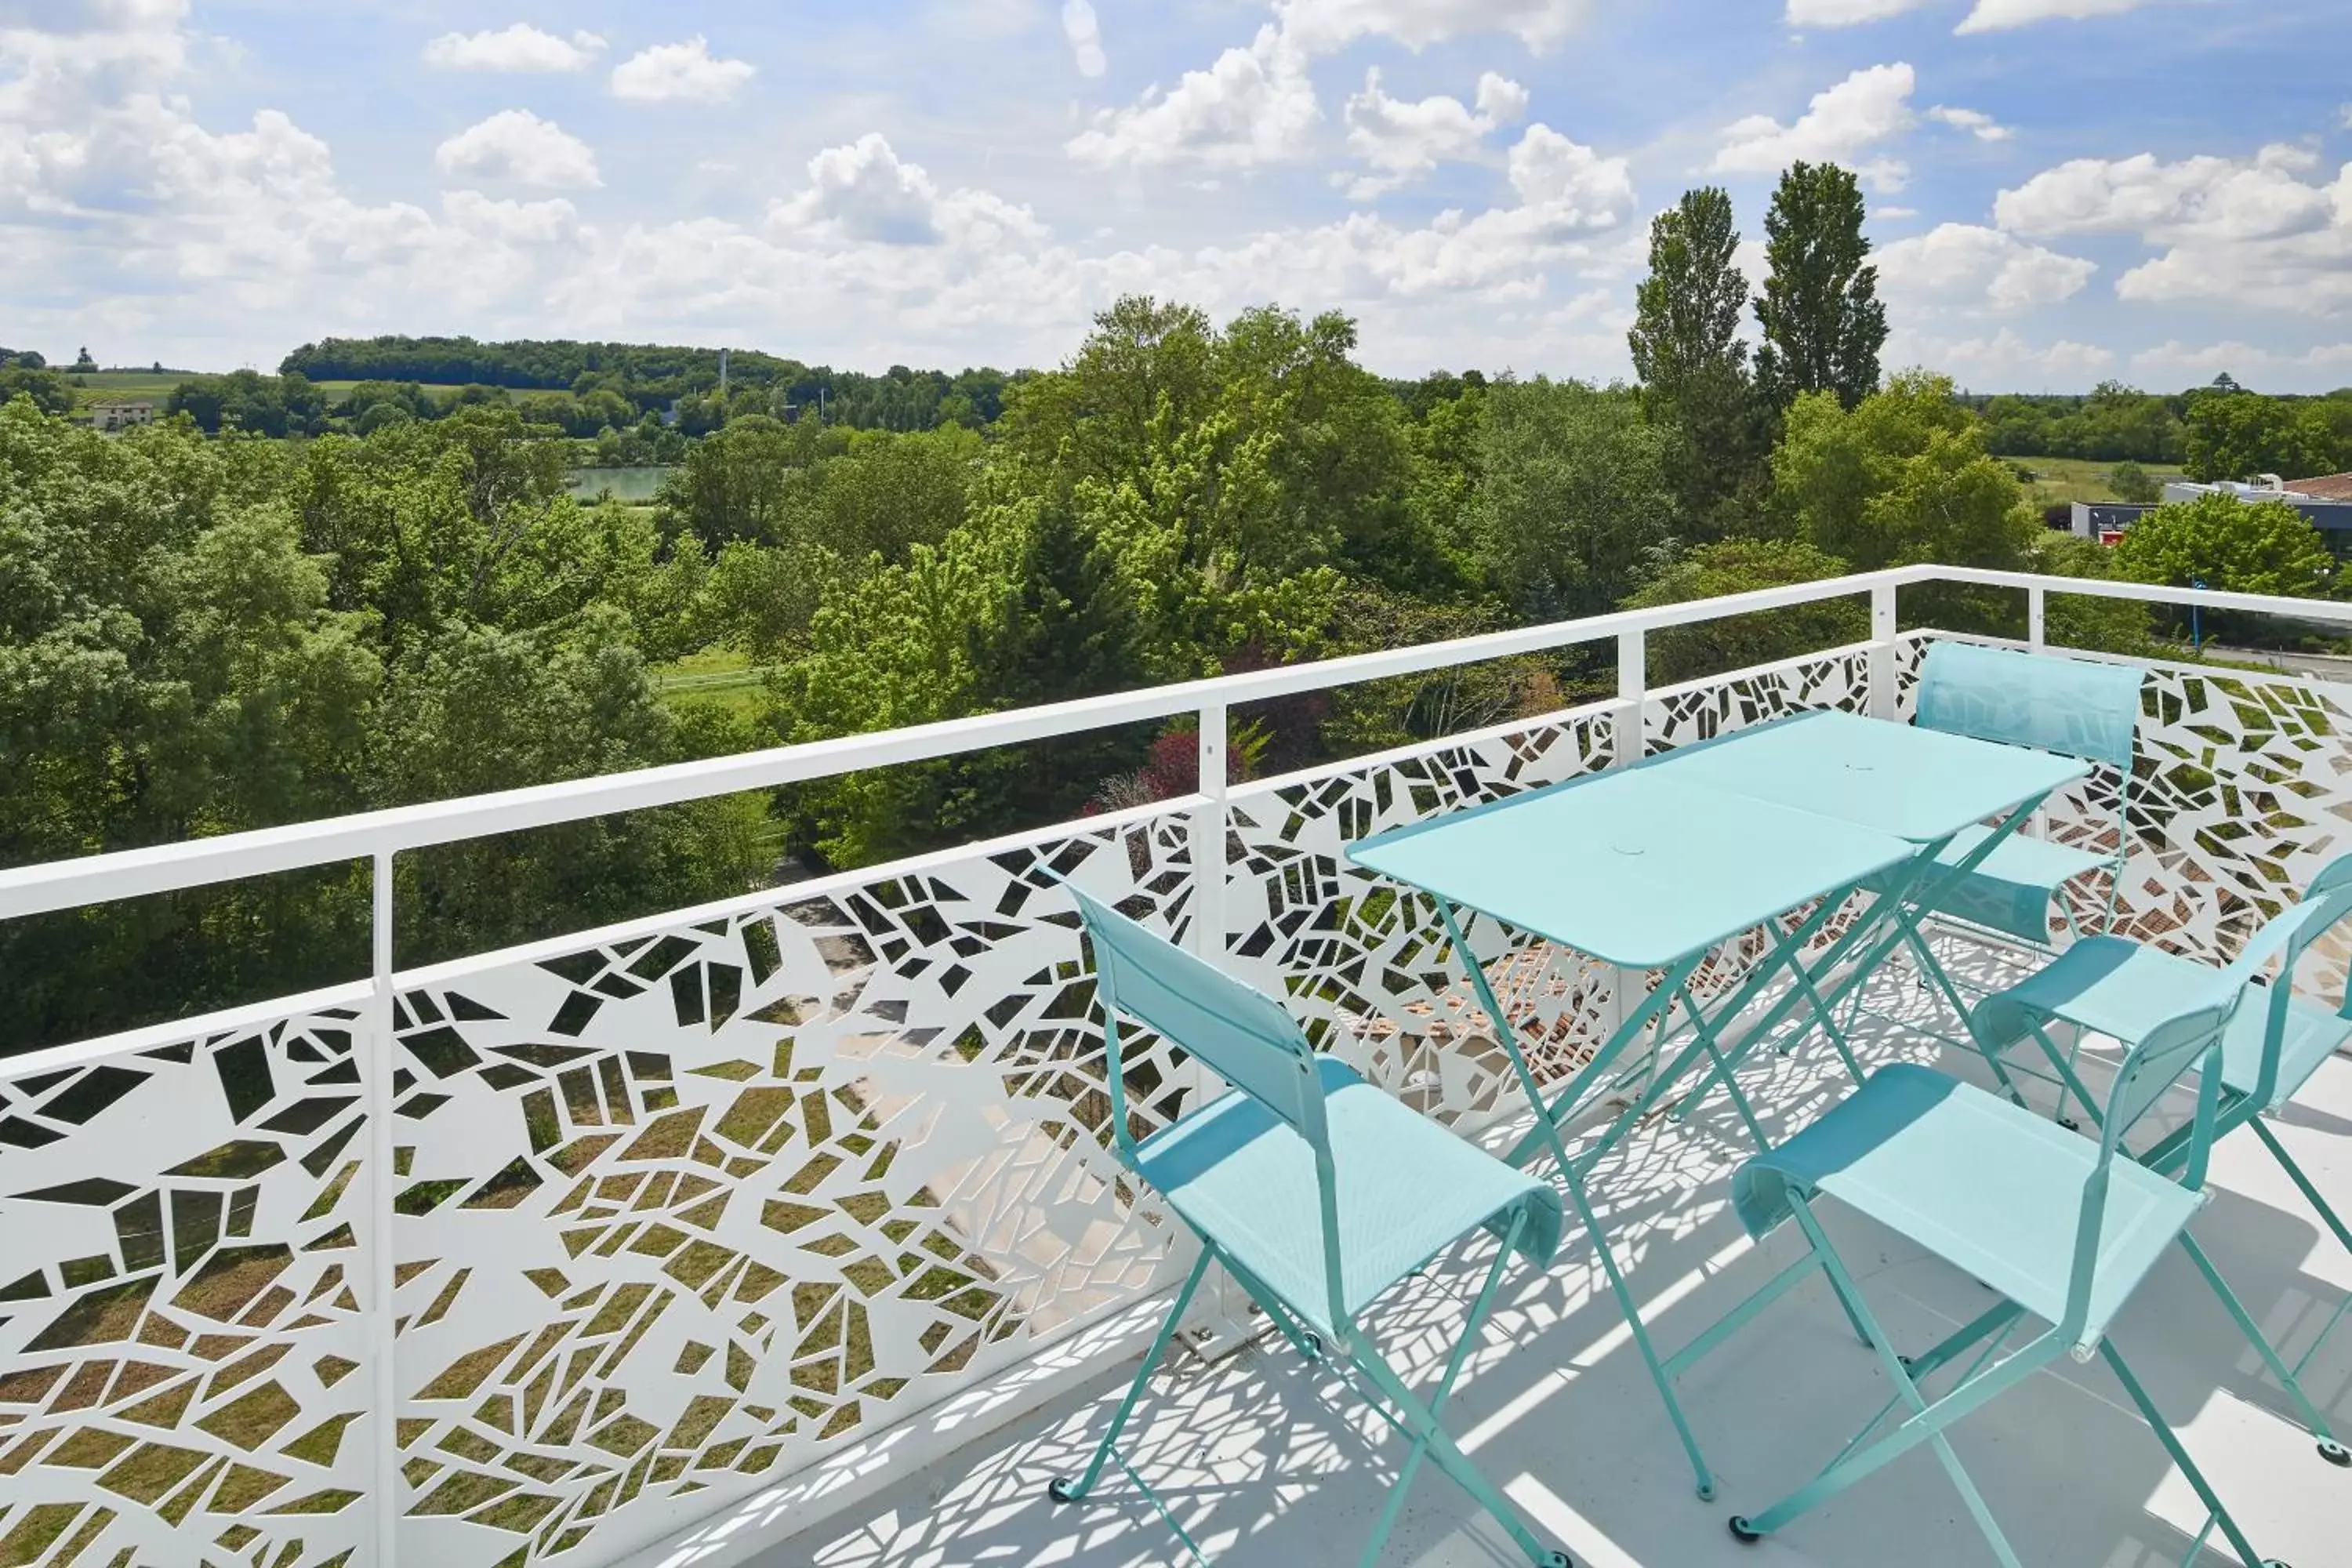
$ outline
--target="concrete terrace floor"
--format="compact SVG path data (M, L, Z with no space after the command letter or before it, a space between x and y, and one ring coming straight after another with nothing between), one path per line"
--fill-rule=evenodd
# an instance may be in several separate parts
M1685 1406L1719 1478L1719 1500L1704 1504L1583 1237L1572 1230L1551 1270L1517 1270L1444 1417L1447 1427L1544 1534L1591 1568L1979 1568L1995 1561L1938 1464L1922 1448L1755 1546L1727 1533L1727 1514L1765 1507L1814 1473L1891 1392L1816 1275L1683 1379ZM1159 1372L1121 1446L1215 1562L1308 1568L1356 1563L1406 1446L1332 1377L1267 1339L1213 1364L1178 1353ZM760 1568L953 1568L986 1564L1145 1565L1187 1560L1169 1526L1116 1467L1084 1503L1050 1504L1046 1482L1080 1468L1134 1367L1132 1356L1090 1369L1077 1391L747 1559ZM2104 1366L2067 1361L1997 1400L1957 1429L1953 1443L2026 1563L2040 1568L2146 1568L2188 1561L2203 1510ZM2174 1249L2116 1323L2114 1339L2263 1552L2299 1568L2352 1565L2352 1472L2326 1465L2185 1256ZM1792 1225L1754 1246L1729 1210L1727 1176L1745 1144L1720 1095L1687 1124L1655 1121L1595 1174L1594 1191L1664 1354L1679 1347L1801 1250ZM2213 1201L2195 1227L2227 1278L2293 1362L2352 1287L2352 1263L2249 1133L2216 1151ZM1848 1211L1823 1205L1835 1239L1901 1349L1920 1350L1990 1302L1983 1288ZM1449 1480L1424 1467L1381 1563L1401 1568L1508 1568L1526 1560ZM1370 1325L1409 1380L1433 1379L1492 1251L1484 1240L1402 1287ZM2279 1131L2323 1189L2352 1206L2352 1058L2329 1062ZM1821 1113L1844 1082L1819 1041L1743 1075L1760 1112L1792 1129ZM1972 1064L1898 1024L1865 1019L1854 1040L1865 1061L1937 1060L1973 1079ZM2306 1387L2343 1432L2352 1429L2352 1324L2308 1368ZM1875 1003L1916 1020L1937 1017L1901 970L1874 983ZM2197 1562L2235 1561L2214 1544Z

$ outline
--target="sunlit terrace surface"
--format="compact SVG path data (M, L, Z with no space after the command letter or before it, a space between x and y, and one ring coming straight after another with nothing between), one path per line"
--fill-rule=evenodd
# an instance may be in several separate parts
M1903 589L1949 575L2014 591L2027 646L2041 646L2048 594L2173 592L1925 567L636 774L0 873L0 919L359 858L376 862L441 843L1041 738L1190 715L1202 740L1199 794L415 972L392 968L394 900L379 898L373 977L339 989L0 1061L0 1568L428 1568L1181 1563L1179 1535L1118 1468L1084 1502L1055 1506L1044 1488L1083 1462L1189 1262L1174 1216L1112 1156L1102 1034L1065 878L1286 1003L1325 1048L1431 1120L1496 1149L1526 1127L1526 1102L1431 911L1348 861L1365 836L1815 708L1905 721L1930 629L1898 630ZM1993 1561L1942 1470L1917 1452L1755 1545L1725 1523L1808 1479L1887 1397L1887 1381L1816 1279L1780 1300L1679 1384L1722 1490L1702 1503L1582 1232L1572 1224L1549 1270L1513 1269L1444 1421L1541 1534L1588 1564L1982 1564ZM2116 929L2218 965L2344 849L2352 810L2352 686L2164 661L2147 665ZM1228 1292L1202 1305L1140 1405L1121 1450L1213 1560L1272 1564L1356 1562L1406 1446L1325 1371L1298 1360ZM2101 1365L2062 1362L1962 1424L1953 1442L2028 1564L2144 1568L2191 1559L2204 1511ZM2330 1468L2184 1257L2165 1258L2114 1333L2260 1551L2301 1568L2352 1563L2352 1472ZM1596 643L1619 658L1616 699L1301 774L1227 786L1221 746L1234 709L1326 686ZM1664 1352L1675 1351L1791 1257L1789 1227L1752 1244L1729 1208L1728 1174L1749 1144L1718 1094L1684 1121L1654 1116L1594 1170L1591 1191ZM2198 1233L2273 1343L2296 1359L2352 1287L2352 1261L2253 1142L2224 1140ZM1560 1085L1651 983L1480 921L1468 936L1547 1085ZM1871 640L1673 688L1649 685L1643 637L1667 626L1842 595L1868 596ZM1833 1207L1833 1236L1905 1351L1983 1310L1983 1287ZM1366 1324L1406 1374L1433 1375L1493 1254L1483 1240L1408 1281ZM1527 1559L1433 1468L1418 1477L1383 1563L1506 1567ZM1854 1045L1864 1060L1982 1068L1937 1037L1956 1026L1899 963L1871 973ZM2352 1060L2333 1058L2274 1128L2320 1188L2352 1197ZM1741 1080L1775 1138L1823 1114L1848 1082L1817 1035L1758 1050ZM1200 1065L1148 1036L1124 1054L1140 1132L1217 1092ZM2338 1332L2304 1371L2304 1387L2339 1429L2352 1426L2352 1332ZM1994 986L2041 960L1943 928L1936 942L1957 974ZM2115 798L2113 770L2049 803L2047 832L2084 831ZM2343 621L2343 607L2205 594L2206 605ZM1702 988L1720 996L1759 949L1726 949Z
M1682 1382L1687 1408L1720 1478L1719 1501L1698 1501L1676 1442L1588 1249L1575 1249L1548 1275L1515 1274L1448 1414L1465 1448L1547 1537L1593 1568L1976 1567L1994 1561L1933 1457L1919 1450L1760 1544L1735 1540L1726 1515L1774 1500L1811 1475L1890 1396L1888 1384L1819 1280L1802 1286ZM1406 1446L1351 1394L1270 1336L1228 1359L1171 1358L1135 1417L1121 1449L1213 1561L1303 1565L1355 1564ZM1087 1501L1058 1507L1044 1500L1048 1480L1081 1468L1126 1384L1107 1346L1086 1379L1030 1415L992 1431L983 1399L964 1418L977 1435L949 1455L898 1475L885 1441L825 1479L840 1486L861 1468L885 1484L814 1528L743 1559L762 1568L864 1568L882 1564L1148 1564L1186 1560L1167 1523L1117 1470ZM2116 1568L2184 1563L2205 1524L2203 1510L2103 1367L2063 1363L1962 1425L1954 1444L2026 1563ZM2342 1563L2352 1549L2352 1476L2325 1464L2186 1257L2167 1259L2114 1332L2259 1549L2299 1568ZM1749 1145L1721 1096L1685 1124L1662 1119L1601 1164L1595 1184L1663 1349L1705 1328L1802 1250L1791 1226L1754 1246L1730 1210L1727 1175ZM2228 1141L2218 1150L2216 1196L2198 1228L2217 1262L2290 1361L2301 1354L2352 1285L2352 1261L2313 1218L2258 1144ZM1985 1289L1892 1234L1841 1213L1832 1226L1862 1285L1905 1350L1922 1350L1986 1307ZM1423 1473L1382 1562L1433 1568L1509 1568L1526 1559L1455 1488ZM1410 1375L1434 1379L1492 1256L1490 1243L1412 1284L1380 1325L1379 1341ZM2323 1189L2352 1191L2352 1060L2336 1059L2279 1131ZM1866 1062L1923 1060L1989 1082L1977 1058L1937 1047L1907 1026L1949 1026L1900 970L1869 988L1888 1018L1865 1019L1854 1040ZM1777 1139L1848 1089L1832 1055L1819 1047L1758 1069L1758 1103ZM2352 1414L2352 1337L2337 1334L2308 1368L2305 1386L2336 1420ZM787 1517L801 1497L788 1488L663 1562L711 1562L732 1532ZM1990 980L2015 972L2004 952L1950 938L1943 945L1956 973ZM1496 1130L1499 1146L1528 1124L1520 1116Z

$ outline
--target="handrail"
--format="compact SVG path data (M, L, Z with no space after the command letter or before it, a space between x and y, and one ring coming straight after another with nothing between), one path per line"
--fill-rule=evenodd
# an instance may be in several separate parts
M1874 596L1874 619L1901 586L1940 581L2221 608L2352 624L2352 604L1973 568L1919 564L1162 686L745 753L60 860L0 871L0 920L324 865L926 760L1192 712L1207 712L1309 691L1582 644L1615 640L1637 657L1650 631L1864 594ZM1620 692L1641 689L1643 671L1620 670ZM1893 626L1874 625L1873 638L1884 642Z

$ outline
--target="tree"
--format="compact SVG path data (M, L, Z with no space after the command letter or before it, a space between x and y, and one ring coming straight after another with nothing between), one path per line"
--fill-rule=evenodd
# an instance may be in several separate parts
M2108 487L2120 501L2136 504L2152 504L2161 500L2162 485L2136 462L2127 459L2117 464L2108 474Z
M0 368L0 404L5 404L18 396L27 397L44 413L61 416L69 415L77 405L73 388L64 374L51 369L18 364Z
M1864 202L1853 174L1834 164L1799 162L1784 172L1766 219L1768 279L1754 304L1765 341L1757 354L1757 386L1769 407L1784 412L1802 394L1831 391L1850 410L1877 387L1880 353L1888 333L1885 306L1876 297L1877 272L1867 261L1871 245L1864 234Z
M2207 391L2191 399L2187 418L2185 467L2190 477L2200 480L2247 479L2266 473L2290 478L2307 477L2327 471L2336 454L2335 431L2317 405L2238 391Z
M1746 342L1738 336L1748 287L1734 260L1738 240L1727 192L1712 186L1686 192L1675 207L1656 216L1650 231L1649 274L1637 289L1637 316L1628 338L1647 414L1677 434L1675 459L1684 531L1704 536L1727 531L1727 503L1757 476L1761 448Z
M1923 562L2009 569L2026 566L2042 529L2010 468L1984 452L1981 424L1954 398L1949 380L1922 372L1905 373L1848 412L1829 391L1802 395L1788 411L1784 440L1772 458L1775 508L1791 532L1861 571ZM1932 623L1954 630L2000 631L2006 624L2001 596L1990 591L1932 584L1906 592L1906 603Z
M1861 640L1868 635L1868 611L1855 597L1842 597L1654 631L1647 639L1653 680L1670 683L1769 662ZM1801 540L1739 539L1702 546L1675 557L1639 592L1624 600L1624 608L1647 608L1845 575L1849 563Z
M1488 388L1481 489L1475 524L1477 554L1490 586L1528 624L1608 609L1633 587L1644 552L1671 537L1675 501L1666 473L1669 436L1642 418L1635 397L1622 387L1597 390L1575 381L1555 383L1540 377L1531 382L1500 382Z
M76 374L88 374L97 372L100 368L88 348L84 346L79 350L76 361L72 368Z
M2189 501L2162 506L2138 519L2112 550L2118 574L2136 581L2187 587L2201 581L2208 588L2242 593L2303 597L2320 596L2333 571L2333 560L2319 531L2291 506L2274 501L2247 503L2227 494L2207 494Z

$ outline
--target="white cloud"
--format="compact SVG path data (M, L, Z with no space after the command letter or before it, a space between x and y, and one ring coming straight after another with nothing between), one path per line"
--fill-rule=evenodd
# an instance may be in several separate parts
M590 32L577 31L568 39L520 22L500 30L487 30L472 34L448 33L429 40L423 54L427 64L445 69L555 73L583 70L605 48L605 39Z
M707 37L698 34L684 41L646 48L612 70L611 88L615 96L631 101L656 102L684 100L722 102L731 99L754 74L756 68L746 61L712 57Z
M861 244L904 247L944 244L1033 247L1045 238L1045 231L1026 207L1017 207L991 194L971 190L942 192L922 166L900 160L884 135L869 132L855 142L821 151L808 163L809 188L793 197L771 205L769 226L778 234L810 234Z
M1328 53L1365 36L1383 36L1415 49L1459 37L1486 34L1514 35L1532 49L1544 49L1563 40L1591 11L1591 0L1276 0L1276 16L1287 37L1311 54Z
M1974 7L1955 30L1962 34L2006 29L2048 20L2087 18L2126 13L2147 4L2148 0L1977 0Z
M1306 69L1306 56L1278 29L1269 24L1247 47L1228 48L1209 69L1190 71L1164 96L1152 88L1135 106L1100 113L1093 126L1065 144L1070 157L1094 168L1190 163L1211 169L1241 169L1286 159L1302 153L1321 111Z
M1773 174L1796 160L1845 163L1875 190L1889 193L1901 190L1908 176L1904 163L1887 159L1865 160L1863 155L1874 146L1908 131L1915 122L1908 104L1916 82L1912 66L1898 62L1858 69L1842 81L1814 95L1805 114L1788 126L1767 115L1752 115L1728 125L1710 167L1717 173Z
M1523 115L1529 99L1526 88L1494 72L1486 73L1478 85L1476 113L1452 96L1433 96L1415 102L1393 99L1381 87L1379 68L1368 68L1363 90L1349 99L1346 108L1349 149L1379 173L1353 179L1335 174L1334 183L1346 184L1352 197L1367 199L1433 170L1441 162L1471 159L1483 152L1486 137L1502 122Z
M1523 85L1496 72L1489 71L1481 75L1475 95L1475 102L1480 112L1502 123L1515 122L1524 117L1531 100L1529 92Z
M2148 153L2120 160L2077 159L2047 170L1995 199L1995 219L2002 227L2021 234L2130 233L2163 253L2121 275L2116 288L2120 298L2143 301L2205 299L2324 315L2352 313L2352 163L2344 164L2326 184L2304 176L2326 174L2308 148L2273 143L2246 160L2201 155L2166 164Z
M435 162L444 174L494 180L549 189L576 189L601 186L602 181L593 153L584 142L526 110L507 110L491 116L439 144Z
M2098 268L2090 260L2063 255L2019 239L1996 228L1946 222L1922 235L1897 241L1876 250L1873 257L1890 302L1902 306L1946 306L2010 311L2062 302L2078 293Z
M1785 20L1790 26L1846 26L1882 20L1918 7L1928 0L1788 0Z
M2132 355L2133 368L2147 375L2179 375L2186 382L2203 382L2224 371L2243 381L2256 374L2272 383L2283 377L2300 385L2314 387L2341 385L2346 374L2352 371L2352 342L2316 344L2299 353L2282 353L2233 339L2199 346L2175 339Z
M2006 326L1991 335L1953 338L1917 334L1898 329L1890 338L1881 360L1889 366L1924 365L1949 375L1965 386L2056 391L2085 391L2112 370L2117 356L2098 345L2065 339L2037 345Z
M1982 142L2000 142L2012 139L2014 132L2011 128L1999 124L1989 114L1971 109L1936 105L1925 111L1927 119L1969 132Z
M1103 48L1097 16L1090 0L1065 0L1061 14L1063 27L1073 52L1074 62L1082 76L1091 79L1102 76L1107 68L1107 57Z
M1875 206L1870 209L1870 215L1873 218L1890 220L1904 220L1918 216L1918 209L1903 205L1889 205Z

